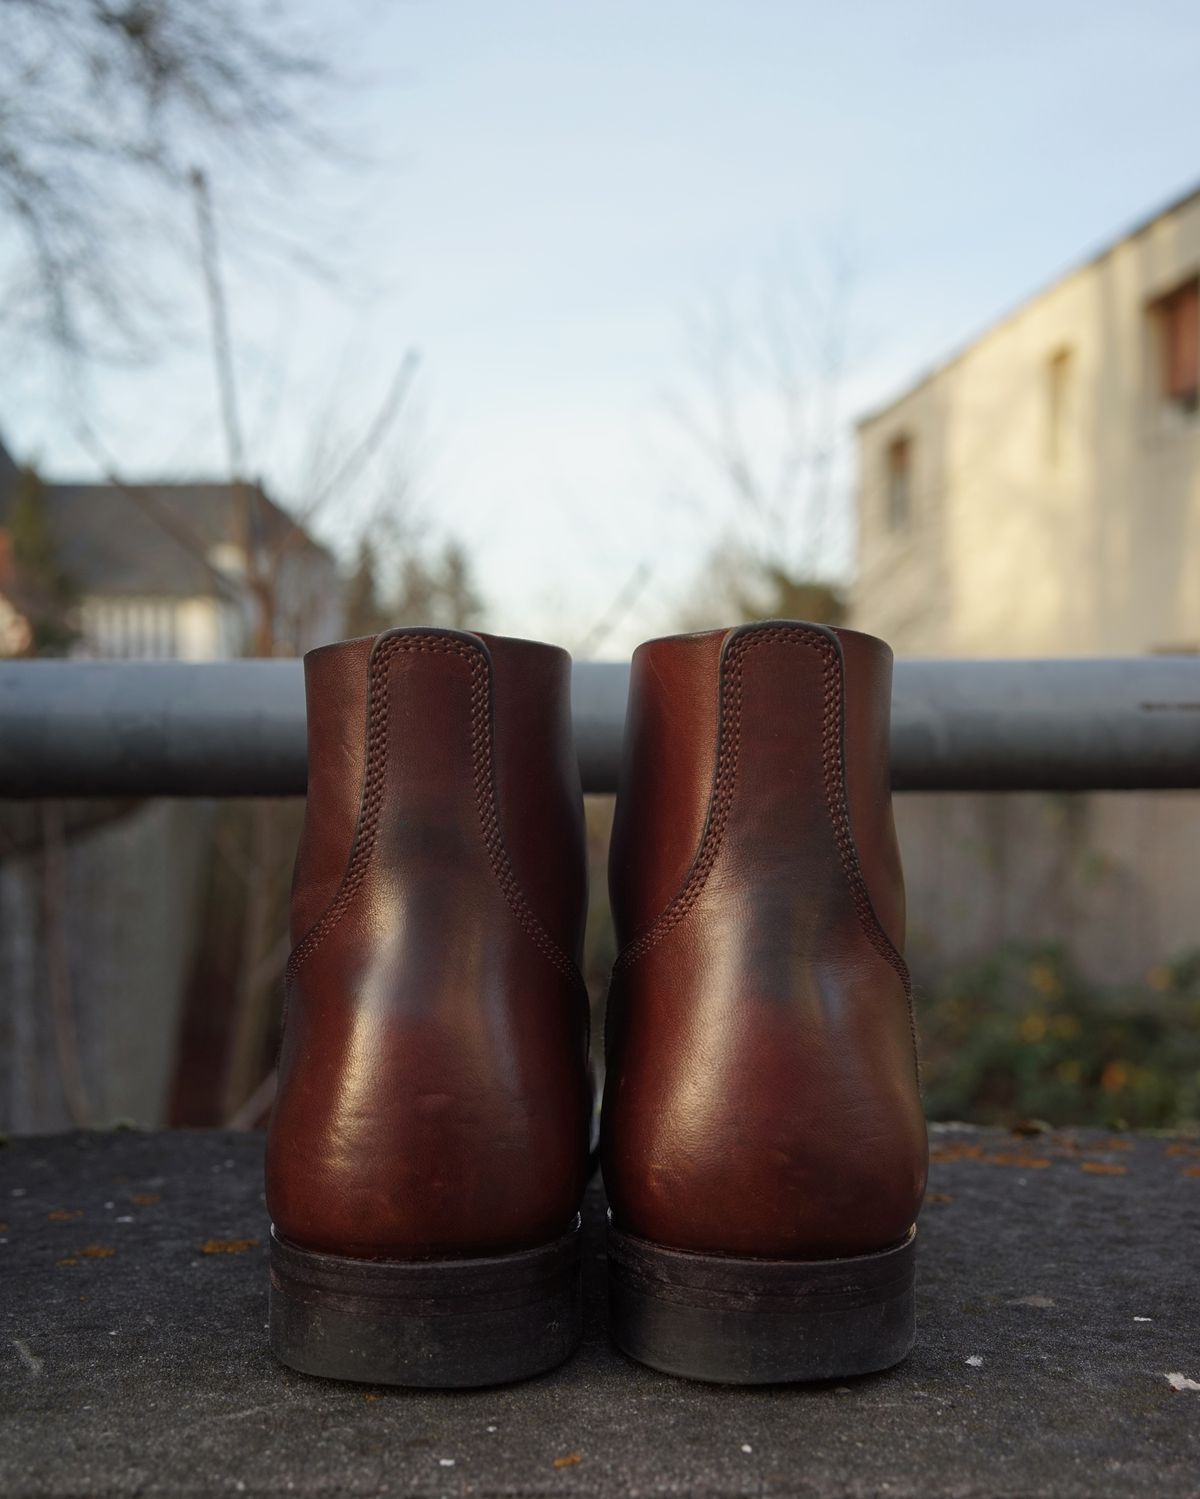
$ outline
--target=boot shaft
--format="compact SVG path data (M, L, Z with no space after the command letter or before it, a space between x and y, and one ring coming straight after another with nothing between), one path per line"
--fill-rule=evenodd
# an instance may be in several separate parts
M869 1252L899 1241L910 1227L923 1191L925 1153L903 939L903 888L892 820L887 758L891 652L871 637L813 625L773 622L648 643L634 656L623 772L610 863L612 900L621 944L610 995L604 1140L605 1177L617 1225L660 1244L700 1252L804 1258Z
M898 952L903 948L905 916L904 886L892 812L889 761L892 653L885 642L860 632L787 622L768 623L653 640L637 648L632 663L620 785L609 863L610 896L620 950L656 920L688 884L698 858L713 856L736 797L738 827L761 821L768 836L761 851L779 880L801 875L812 854L784 827L814 813L833 816L843 829L841 871L829 870L831 880L840 886L853 864L885 938ZM747 853L746 866L729 874L758 884L770 873Z
M553 940L577 964L581 954L587 902L586 853L579 774L571 723L569 654L556 647L506 637L422 628L396 630L318 648L304 657L308 737L308 796L292 887L291 930L293 945L299 944L335 899L351 854L361 812L370 816L378 799L378 818L383 825L421 815L429 823L461 822L472 807L486 821L488 795L495 801L496 830L516 880ZM470 744L470 773L451 754ZM376 784L366 788L373 737ZM408 873L398 867L391 872L403 883Z
M585 1169L589 1104L586 995L578 970L587 895L582 808L570 723L568 656L551 646L453 631L402 629L317 650L305 658L310 748L310 790L293 888L293 932L279 1090L268 1149L268 1201L278 1233L303 1247L344 1255L408 1257L502 1253L543 1244L562 1232L576 1212Z

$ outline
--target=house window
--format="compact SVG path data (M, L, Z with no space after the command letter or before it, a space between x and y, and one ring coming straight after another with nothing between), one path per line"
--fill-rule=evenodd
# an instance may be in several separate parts
M888 525L893 530L903 530L909 523L912 505L912 441L907 435L895 437L888 447L886 458L886 504Z
M1159 353L1159 395L1163 403L1189 414L1196 412L1200 403L1200 278L1193 278L1156 302L1152 309L1157 325Z
M1073 361L1071 349L1061 348L1050 357L1047 366L1046 412L1047 418L1047 455L1051 466L1057 467L1062 458L1066 434L1069 424Z

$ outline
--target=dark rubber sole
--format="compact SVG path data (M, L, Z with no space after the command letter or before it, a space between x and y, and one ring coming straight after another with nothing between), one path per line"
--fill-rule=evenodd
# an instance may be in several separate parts
M616 1230L610 1219L608 1237L609 1329L614 1342L629 1356L660 1371L696 1380L724 1384L767 1384L844 1378L883 1370L901 1361L911 1349L915 1330L914 1301L915 1227L903 1243L876 1254L828 1261L786 1261L729 1257L674 1250Z
M270 1232L270 1340L273 1353L285 1365L307 1374L359 1382L427 1388L471 1388L512 1382L540 1374L558 1365L573 1352L581 1337L580 1226L579 1219L561 1239L532 1250L491 1258L421 1261L358 1260L305 1250Z

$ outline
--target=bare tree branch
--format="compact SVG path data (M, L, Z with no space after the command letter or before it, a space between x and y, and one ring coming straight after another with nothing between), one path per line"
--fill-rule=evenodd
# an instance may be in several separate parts
M0 204L6 209L7 233L0 234L0 260L7 285L0 286L0 322L76 358L132 356L141 351L148 325L158 326L168 301L150 274L146 245L171 248L176 199L187 190L187 170L197 158L233 162L267 181L301 154L321 148L312 103L334 80L319 52L263 0L0 0Z
M237 589L224 572L212 563L205 540L173 510L162 503L151 487L132 484L121 476L114 460L85 418L77 416L72 428L75 438L96 464L105 482L150 518L186 550L204 569L217 590L226 596L236 595Z
M592 658L597 653L634 607L654 575L654 567L652 563L645 561L638 564L603 613L592 625L571 647L572 655L584 659Z
M342 491L358 479L366 465L377 452L394 426L408 399L420 364L420 354L411 348L404 355L374 417L355 444L343 457L331 476L314 495L305 514L310 515L334 493Z
M794 256L782 275L762 276L749 303L731 298L715 300L702 316L689 318L684 330L689 380L665 398L666 412L718 484L733 532L764 574L814 578L826 571L831 516L834 508L836 463L842 437L841 393L847 371L853 268L845 253L831 253L820 286Z

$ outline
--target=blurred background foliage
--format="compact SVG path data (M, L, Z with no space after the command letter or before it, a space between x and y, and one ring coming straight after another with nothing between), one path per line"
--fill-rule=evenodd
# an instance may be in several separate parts
M1149 970L1140 984L1101 984L1085 979L1062 946L1006 945L916 994L926 1110L931 1119L1018 1125L1025 1121L1102 1126L1110 1129L1172 1127L1200 1122L1200 949Z

